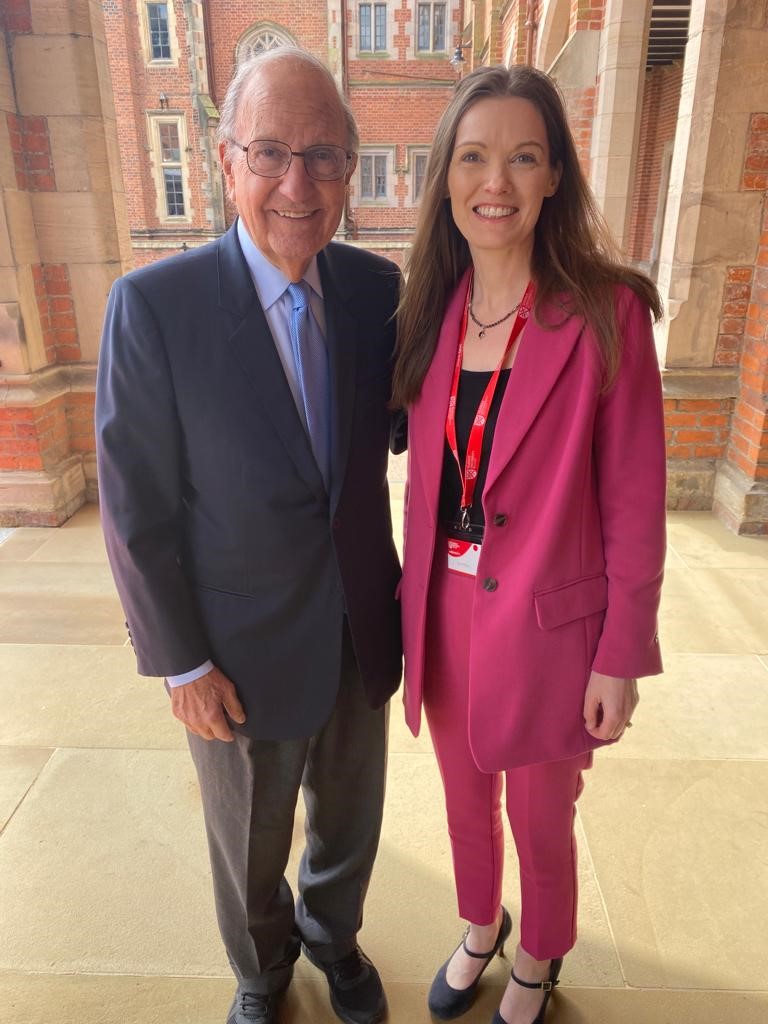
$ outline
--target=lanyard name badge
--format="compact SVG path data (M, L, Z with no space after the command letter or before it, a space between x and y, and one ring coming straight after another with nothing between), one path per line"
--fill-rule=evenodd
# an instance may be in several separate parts
M469 435L464 467L459 456L456 431L456 407L473 281L470 279L460 328L458 349L451 388L445 428L446 439L457 466L462 486L460 528L469 531L471 524L470 519L488 415L495 394L503 364L526 323L533 304L535 289L533 282L529 282L521 301L502 356L492 375L478 406ZM481 546L470 538L463 540L448 538L448 569L465 575L476 576Z

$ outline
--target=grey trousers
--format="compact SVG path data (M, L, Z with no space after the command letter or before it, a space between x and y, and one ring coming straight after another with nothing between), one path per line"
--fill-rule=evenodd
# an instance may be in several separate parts
M367 703L346 629L342 675L334 713L318 734L305 740L261 741L238 735L231 744L187 734L200 785L212 870L217 919L229 960L241 989L266 994L281 990L289 981L303 941L321 962L337 960L353 950L362 920L363 905L379 841L384 794L388 708L372 710ZM297 902L284 875L291 847L295 808L301 787L306 807L305 848L299 868Z

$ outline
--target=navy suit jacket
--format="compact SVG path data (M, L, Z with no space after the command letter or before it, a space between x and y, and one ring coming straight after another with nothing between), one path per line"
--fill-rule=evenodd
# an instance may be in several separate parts
M141 674L164 676L187 672L210 657L234 682L248 718L237 730L260 739L287 739L315 734L332 712L339 683L345 612L369 704L380 707L398 687L401 669L399 610L395 594L401 571L393 542L386 475L390 419L388 410L399 274L394 264L353 247L331 243L318 256L324 296L332 385L332 485L327 495L233 228L213 243L128 274L113 285L107 308L98 373L96 419L101 512L108 553Z

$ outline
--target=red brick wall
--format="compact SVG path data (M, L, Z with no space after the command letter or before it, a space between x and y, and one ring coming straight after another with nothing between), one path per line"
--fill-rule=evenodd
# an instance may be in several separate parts
M38 311L48 363L80 361L81 355L71 285L67 264L41 264L32 267Z
M649 263L652 259L653 231L659 203L664 151L667 145L675 136L682 78L682 64L654 68L646 74L629 234L626 252L630 260Z
M3 0L0 4L0 26L9 32L28 33L32 31L30 0Z
M591 29L600 30L603 24L605 0L571 0L570 33L580 30Z
M768 482L768 191L768 118L768 112L752 114L742 174L742 190L764 192L761 207L761 233L755 267L732 268L741 272L738 281L742 287L737 302L738 311L744 313L739 319L742 343L739 361L739 392L735 407L730 438L726 454L727 460L753 481L760 483ZM746 532L768 534L768 522L742 524ZM717 353L722 356L725 351L719 344ZM748 288L749 294L746 304L743 297ZM726 294L724 310L730 297Z
M56 184L51 155L47 117L21 116L7 111L6 120L13 155L18 189L30 191L56 191Z
M668 399L664 400L667 449L668 459L692 460L697 459L721 459L725 454L733 405L733 399Z

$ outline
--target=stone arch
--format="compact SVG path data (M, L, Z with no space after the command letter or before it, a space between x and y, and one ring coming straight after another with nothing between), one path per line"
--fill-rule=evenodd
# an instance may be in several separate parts
M548 71L551 67L559 53L568 40L570 24L570 0L546 0L540 17L535 60L536 66Z
M235 56L235 63L238 67L243 61L264 51L274 49L283 45L298 46L297 40L286 29L274 23L262 21L248 29L241 37L236 47Z

